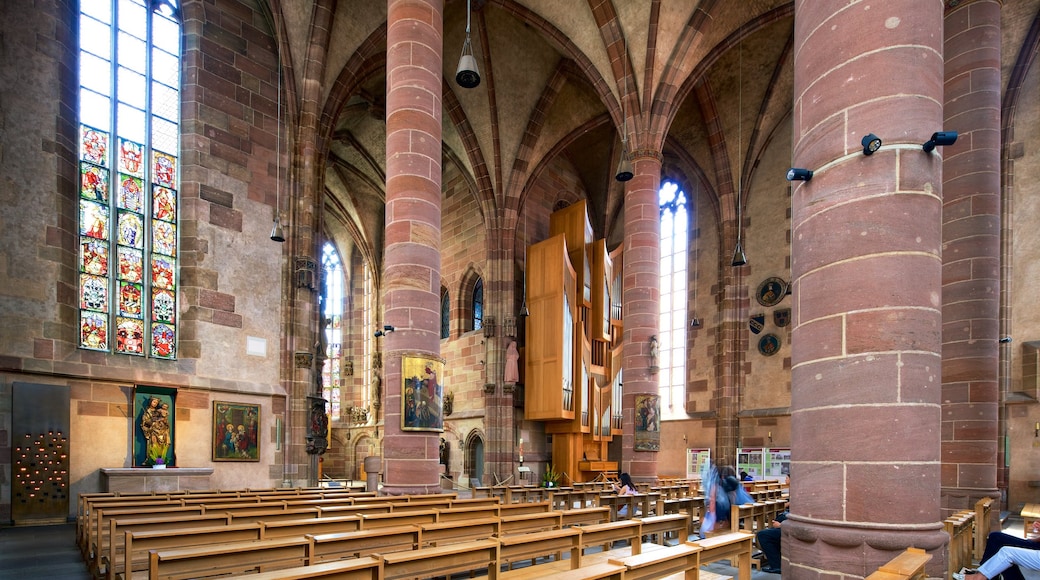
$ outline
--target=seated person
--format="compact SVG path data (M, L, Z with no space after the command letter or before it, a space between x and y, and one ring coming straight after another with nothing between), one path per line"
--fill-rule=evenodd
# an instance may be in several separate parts
M745 471L741 470L743 471L740 471L740 480L745 482L750 481L754 481L754 478Z
M1040 520L1033 523L1031 527L1033 538L1024 538L1002 532L991 532L987 538L985 551L979 563L985 563L996 555L1000 549L1006 546L1022 548L1032 550L1040 550L1040 537L1034 536L1040 533ZM1004 580L1025 580L1018 565L1012 564L1009 568L1001 573Z
M616 494L620 496L633 495L639 493L629 474L626 472L622 472L619 476L619 480L620 486L614 483L613 488ZM628 505L622 505L618 510L618 516L628 516Z
M1040 550L1009 546L1004 546L997 551L992 558L980 565L977 572L963 575L963 580L993 580L997 575L1006 574L1012 568L1024 568L1034 571L1040 571ZM957 579L960 574L955 574L953 578ZM1021 576L1021 569L1017 573Z
M770 527L761 530L756 533L756 540L767 562L762 565L761 572L779 574L781 570L781 523L787 518L787 512L782 512L772 521Z

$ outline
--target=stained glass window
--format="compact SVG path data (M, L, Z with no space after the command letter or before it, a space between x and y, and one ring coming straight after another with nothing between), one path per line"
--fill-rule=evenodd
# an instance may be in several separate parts
M168 359L176 359L177 313L176 295L180 98L181 26L178 0L94 0L80 3L79 26L79 160L81 180L79 207L79 270L80 348Z
M326 242L323 248L322 261L324 288L321 298L322 310L325 320L325 332L326 355L322 373L323 396L329 403L328 411L333 422L340 419L343 358L343 349L344 270L338 253L332 243Z
M664 419L686 418L685 406L686 386L686 314L688 257L688 215L686 194L673 182L664 182L659 192L660 214L660 255L659 360L659 390L663 405L662 414Z
M480 330L483 326L484 303L483 282L481 278L477 278L474 284L472 296L472 311L473 315L472 322L472 330Z
M450 302L448 290L442 286L441 293L441 323L440 338L443 339L449 338L450 334Z

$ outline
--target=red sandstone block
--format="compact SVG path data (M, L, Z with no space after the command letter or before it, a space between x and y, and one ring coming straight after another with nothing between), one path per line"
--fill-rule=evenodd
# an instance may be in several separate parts
M924 464L903 463L893 464L881 463L877 464L851 464L847 466L848 482L846 488L846 516L848 521L878 522L892 524L931 524L938 520L939 497L935 492L940 483L940 469L935 463ZM906 437L905 443L918 440ZM870 437L862 443L870 446ZM886 505L885 509L879 511L879 505ZM879 490L889 490L886 494Z

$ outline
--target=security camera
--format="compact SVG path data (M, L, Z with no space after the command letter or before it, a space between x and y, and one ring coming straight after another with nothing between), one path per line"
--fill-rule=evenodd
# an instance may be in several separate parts
M1012 341L1012 337L1008 336L1004 336L999 339L999 343L1011 343Z
M813 176L813 171L808 169L800 168L790 168L786 175L787 181L810 181Z

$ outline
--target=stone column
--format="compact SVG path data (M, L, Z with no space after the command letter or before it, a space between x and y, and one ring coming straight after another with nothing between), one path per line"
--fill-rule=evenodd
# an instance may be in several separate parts
M956 145L936 149L933 154L942 157L943 187L943 373L942 458L955 458L944 462L942 473L942 507L946 517L954 511L971 508L980 497L1000 497L996 479L1002 463L998 448L999 386L999 322L1001 218L1000 181L1001 63L1000 0L982 0L962 3L946 13L944 34L945 68L944 129L960 132Z
M386 194L383 287L384 320L378 323L395 327L381 339L384 356L384 492L392 494L439 492L439 436L437 432L402 430L402 357L407 354L439 358L440 346L441 165L443 0L388 0L386 99Z
M634 176L625 186L624 211L625 216L623 250L624 269L623 292L624 329L623 334L623 453L621 471L627 471L636 481L657 479L657 452L632 451L634 444L634 411L636 394L659 394L657 375L650 373L650 337L658 334L660 287L660 238L659 195L661 167L661 154L653 150L634 150L631 155Z
M924 152L921 145L943 123L942 1L892 0L879 7L799 1L796 5L794 39L793 166L815 171L812 181L792 181L792 275L793 279L791 516L783 526L784 580L868 575L910 545L934 554L928 566L929 577L944 574L947 536L942 529L940 509L941 322L942 265L941 258L941 156ZM860 139L870 132L885 142L872 156L864 155Z

